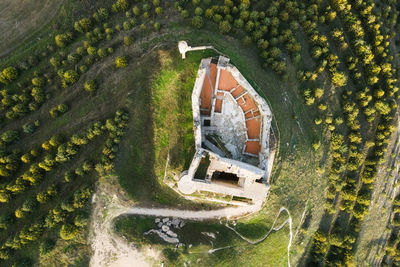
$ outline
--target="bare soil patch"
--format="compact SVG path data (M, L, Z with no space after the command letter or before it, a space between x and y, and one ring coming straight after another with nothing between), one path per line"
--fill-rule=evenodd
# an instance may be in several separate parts
M57 13L63 1L49 0L22 0L18 1L8 0L1 0L0 5L0 57L12 51L20 43L30 38L38 30L45 26Z

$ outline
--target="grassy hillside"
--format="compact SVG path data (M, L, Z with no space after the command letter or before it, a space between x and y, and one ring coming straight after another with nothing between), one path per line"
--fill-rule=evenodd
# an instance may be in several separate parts
M185 61L177 52L177 40L186 40L191 45L212 45L230 58L233 63L268 102L274 115L273 130L278 142L270 193L261 213L238 221L238 228L255 239L267 230L281 206L287 207L293 216L293 228L297 233L291 251L291 264L356 265L398 262L397 217L394 186L398 186L397 159L398 46L399 2L363 1L189 1L67 1L0 3L0 13L7 23L0 24L0 36L5 36L0 63L0 253L1 265L46 263L56 265L49 259L60 258L65 265L87 266L91 251L86 236L90 211L90 199L98 176L118 175L120 184L138 204L200 209L211 208L210 204L187 202L163 183L165 170L168 177L178 176L189 164L193 151L193 139L190 95L201 58L211 56L213 52L189 52ZM275 266L286 265L287 226L255 247L248 246L228 232L219 241L222 245L232 242L236 247L202 259L204 265ZM118 230L134 240L138 238L134 226L138 218L125 217L117 222ZM196 262L200 255L179 250L179 258L170 262L178 266L187 261ZM189 229L199 228L226 231L224 227L211 223L194 223ZM198 243L191 251L203 253L209 244ZM17 32L9 23L16 20L21 22ZM164 256L177 256L168 245ZM391 230L390 239L386 229L387 224Z

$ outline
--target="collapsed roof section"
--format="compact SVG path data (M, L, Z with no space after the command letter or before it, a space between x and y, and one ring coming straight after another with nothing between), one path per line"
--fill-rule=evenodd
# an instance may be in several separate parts
M220 56L216 58L207 58L202 60L198 72L192 95L192 100L196 153L186 174L182 176L178 184L179 190L186 194L191 194L197 191L205 191L245 198L253 201L264 201L268 190L268 180L272 164L268 164L269 158L269 143L272 114L266 102L255 90L242 75L236 67L229 63L229 58Z

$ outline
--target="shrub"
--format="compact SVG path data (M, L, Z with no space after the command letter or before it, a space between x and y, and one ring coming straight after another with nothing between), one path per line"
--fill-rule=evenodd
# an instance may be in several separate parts
M117 2L112 5L112 11L115 12L125 11L127 10L129 5L127 1L128 0L117 0Z
M154 22L154 29L157 31L159 31L161 26L160 27L160 23L156 22L155 24Z
M117 68L124 68L128 65L128 61L127 61L126 57L122 56L118 57L117 57L115 61L115 64Z
M347 82L347 78L345 74L340 72L334 72L332 75L331 81L334 86L336 87L340 87L345 86Z
M8 131L3 132L0 136L1 141L6 144L9 144L13 142L19 138L19 135L17 131L12 130L8 130Z
M65 182L69 182L73 181L74 175L75 174L71 171L67 171L64 175L64 178Z
M35 126L33 123L26 123L28 124L24 124L23 127L23 132L29 134L33 133L34 132L36 127Z
M124 36L123 42L125 46L129 46L133 44L133 38L130 36Z
M316 88L314 94L316 98L321 98L323 96L324 92L325 91L321 88Z
M61 47L65 47L70 41L71 43L72 38L72 34L70 33L67 33L63 34L59 34L55 36L55 41L57 46Z
M328 107L324 104L322 102L319 106L318 104L318 108L322 111L325 111L327 108Z
M5 203L9 202L11 199L11 194L7 191L0 191L0 202ZM1 173L0 174L1 176L5 176Z
M87 32L90 30L91 26L91 20L88 18L84 18L74 23L74 27L77 31L82 33Z
M29 163L31 160L31 155L28 153L26 153L21 156L21 161L25 163Z
M94 92L96 89L96 85L94 80L89 80L85 82L84 87L85 90L90 93Z
M315 142L312 144L313 148L315 151L318 150L321 144L320 141L316 141L318 142Z
M85 73L86 72L88 68L87 65L81 65L79 68L79 69L81 73Z
M88 220L86 214L79 214L77 215L76 216L74 222L75 226L82 227L86 226L88 224Z
M195 16L192 20L192 24L195 28L199 29L203 27L204 24L203 19L203 18L199 16Z
M231 23L230 25L229 21L225 21L227 20L220 22L219 27L219 31L224 34L227 33L229 33L231 30Z
M18 74L17 69L14 67L8 67L4 69L3 70L0 74L0 82L6 84L17 78Z
M157 7L155 10L155 12L157 15L161 15L163 13L163 9L161 7Z
M25 217L25 212L20 209L16 209L18 210L15 210L15 217L17 218L21 218Z
M87 54L92 57L96 56L97 55L97 51L95 47L91 46L90 45L87 49Z
M134 6L132 9L132 11L135 16L139 16L141 12L139 7L138 6Z
M322 119L320 118L316 118L314 121L315 124L318 125L322 123Z
M189 16L189 12L186 10L182 10L181 13L181 17L184 18L188 18Z
M63 224L60 231L60 237L65 240L69 240L74 238L77 235L78 231L77 227L73 225L69 224Z
M389 104L383 101L377 101L374 106L375 106L376 109L380 114L385 115L389 114L391 110Z
M29 198L26 200L25 200L21 208L21 210L25 211L26 212L30 212L34 211L37 206L37 203L35 199Z
M105 58L107 55L107 53L105 49L104 48L100 48L99 50L98 48L97 55L101 58Z
M61 103L63 104L59 104L57 107L57 110L62 113L66 113L64 112L68 111L68 105L64 104L66 103Z
M98 22L107 20L109 15L108 10L105 8L101 8L99 9L93 14L93 18Z
M197 16L201 16L203 13L203 9L199 7L198 6L195 10L195 15Z
M34 77L32 80L32 84L37 87L42 87L44 85L45 81L43 78L39 77Z
M73 84L78 80L79 76L79 74L74 70L70 70L66 71L63 75L63 82L64 80L66 84Z

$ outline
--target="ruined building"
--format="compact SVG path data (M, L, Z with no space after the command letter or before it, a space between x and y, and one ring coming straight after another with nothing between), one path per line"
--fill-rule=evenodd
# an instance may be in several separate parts
M198 192L209 192L219 194L223 196L232 196L231 201L237 201L250 203L261 202L266 198L269 186L269 176L271 172L273 158L270 158L270 131L272 116L271 112L266 102L255 90L236 68L230 63L228 58L221 56L215 58L202 59L192 94L192 103L196 152L188 170L183 173L178 183L178 189L183 193L188 195Z

